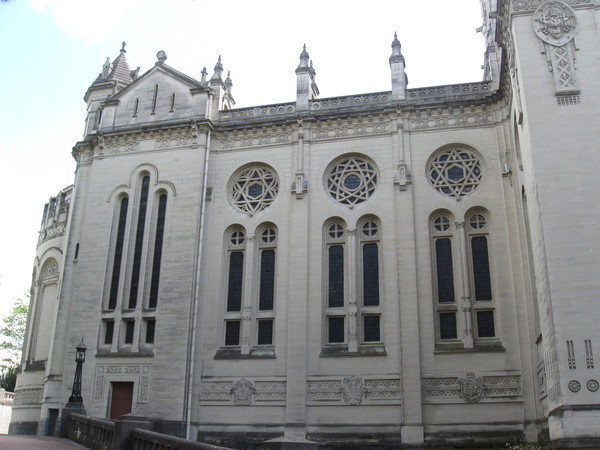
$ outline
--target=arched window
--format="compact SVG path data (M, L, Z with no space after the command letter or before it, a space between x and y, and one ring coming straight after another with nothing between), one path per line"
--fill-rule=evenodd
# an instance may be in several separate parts
M457 312L454 277L453 243L455 228L453 217L448 213L443 212L434 215L430 222L430 230L432 238L434 289L437 319L437 329L438 339L443 340L457 339Z
M323 227L325 251L325 288L324 311L325 322L324 329L324 354L337 354L341 353L356 354L373 351L373 344L382 344L381 272L380 244L381 236L381 222L374 216L365 216L356 222L356 228L348 228L342 219L334 218L326 222Z
M326 300L326 344L341 344L346 341L345 322L346 322L345 297L345 254L347 235L345 223L339 220L329 222L325 226L326 260L326 289L327 293Z
M147 165L143 170L139 169L132 174L131 187L121 188L115 193L113 220L108 267L110 268L106 282L104 306L98 341L100 352L116 352L125 346L128 353L139 351L141 347L154 345L156 322L154 310L158 307L160 298L160 276L167 218L167 206L169 193L174 191L171 184L157 181L157 173L154 167Z
M466 213L463 220L456 221L450 212L444 211L435 212L430 219L430 229L432 244L432 262L434 289L434 299L436 314L436 341L442 345L449 344L453 346L460 343L462 348L473 348L477 349L478 345L489 345L491 339L498 341L495 312L496 307L493 291L489 229L490 225L490 214L482 208L473 208ZM458 299L461 299L460 309L464 314L458 314Z
M470 252L470 277L472 297L474 301L474 311L476 326L476 338L491 338L496 336L495 328L492 287L490 270L489 247L489 222L488 215L482 211L476 211L466 216L466 226L468 238L468 244Z
M226 297L225 346L239 346L241 335L241 319L244 265L244 261L246 249L246 231L241 227L235 227L228 232L226 236L227 256L227 270Z
M381 321L380 298L380 259L379 254L381 227L378 221L372 218L368 218L360 222L357 227L360 253L360 276L359 278L362 289L361 319L362 323L362 343L381 342L381 337L380 323Z

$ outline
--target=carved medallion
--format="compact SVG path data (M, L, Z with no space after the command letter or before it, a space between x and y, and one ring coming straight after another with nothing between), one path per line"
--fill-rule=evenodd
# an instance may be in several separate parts
M233 396L233 401L235 405L244 406L249 405L253 402L253 397L257 391L252 382L244 378L242 378L234 383L232 388L230 392Z
M533 16L533 23L534 29L538 37L547 43L556 46L561 46L572 40L576 32L576 20L573 9L559 1L550 1L541 5L535 12Z
M347 404L352 405L357 405L361 404L363 399L365 390L364 386L364 382L362 377L354 376L346 377L342 380L342 393L343 399Z
M473 373L467 373L465 378L459 379L460 391L460 396L468 402L475 402L481 400L483 396L484 392L484 386L483 377L478 377Z
M592 379L587 382L587 387L590 392L595 392L599 390L600 385L598 382L598 381Z
M575 393L580 391L581 387L581 383L576 380L572 380L568 383L568 387L570 391Z

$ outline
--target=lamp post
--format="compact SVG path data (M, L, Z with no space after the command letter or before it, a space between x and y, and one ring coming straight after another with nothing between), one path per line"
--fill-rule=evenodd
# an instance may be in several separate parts
M81 395L82 375L82 366L85 359L85 355L87 348L85 345L82 336L81 342L77 345L76 350L76 355L75 359L76 363L76 369L73 384L71 397L70 395L69 399L69 403L84 403Z

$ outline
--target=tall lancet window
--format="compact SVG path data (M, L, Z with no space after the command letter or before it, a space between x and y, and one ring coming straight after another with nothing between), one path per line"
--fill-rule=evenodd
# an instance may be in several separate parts
M331 344L341 344L346 342L345 278L345 261L346 235L346 227L344 223L337 221L326 225L325 230L326 256L326 279L327 283L326 290L326 343Z
M119 287L121 275L121 268L123 256L123 250L126 228L128 204L129 200L128 197L121 197L119 204L119 209L117 223L117 231L114 254L112 268L111 280L109 294L108 309L114 310L116 306L119 292Z
M225 346L239 346L241 337L241 320L244 268L244 263L246 247L246 237L245 230L241 228L235 228L227 235L227 276L225 326Z
M158 196L158 204L154 242L151 279L150 292L148 306L150 308L156 308L158 300L159 285L163 243L167 202L167 194L163 193Z
M359 241L361 273L360 281L362 285L362 303L361 307L362 327L362 342L367 343L382 341L381 336L380 324L381 320L380 299L380 263L379 252L380 226L378 222L371 219L359 223L358 230L358 239Z
M452 217L448 214L439 214L434 216L431 222L432 247L433 255L434 288L437 320L437 327L438 339L443 340L448 340L457 339L457 309L455 293L453 251L453 245L454 223Z
M129 308L133 309L137 306L137 301L140 284L140 274L141 270L146 218L146 214L148 203L148 196L150 177L147 175L142 178L142 183L139 202L137 224L135 234L135 245L133 258L131 282L130 283Z
M258 231L259 268L258 272L259 292L257 316L256 339L256 345L273 345L274 316L275 284L275 271L277 236L277 231L273 226L269 226Z

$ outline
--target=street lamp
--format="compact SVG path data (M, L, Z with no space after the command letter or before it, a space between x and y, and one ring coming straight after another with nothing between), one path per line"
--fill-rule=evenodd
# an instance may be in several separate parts
M76 354L75 358L76 364L76 368L72 390L72 394L69 398L69 403L84 403L81 395L82 373L82 366L85 359L85 355L87 348L85 345L82 336L81 342L77 345L76 350Z

